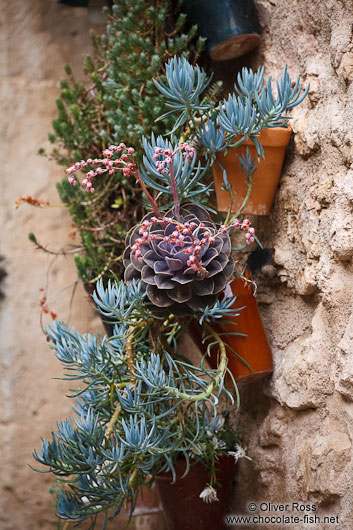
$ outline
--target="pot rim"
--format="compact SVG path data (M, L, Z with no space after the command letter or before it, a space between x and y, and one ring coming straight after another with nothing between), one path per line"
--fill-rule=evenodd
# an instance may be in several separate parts
M260 132L258 136L260 142L263 146L274 147L278 147L287 146L290 140L292 129L288 123L286 127L277 127L263 128ZM254 145L251 139L248 139L243 142L244 145Z

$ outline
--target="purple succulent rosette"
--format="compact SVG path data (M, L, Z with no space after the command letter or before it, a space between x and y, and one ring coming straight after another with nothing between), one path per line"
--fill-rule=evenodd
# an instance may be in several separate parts
M180 308L180 304L186 305L189 309L197 310L215 302L218 294L222 292L233 273L234 265L231 255L231 242L226 228L215 224L206 210L196 204L188 204L180 208L180 214L177 220L173 210L166 213L163 219L158 219L151 213L145 216L141 223L134 228L127 238L127 247L124 254L125 281L129 282L134 278L142 280L146 285L147 296L153 305L162 308L174 306L173 310Z

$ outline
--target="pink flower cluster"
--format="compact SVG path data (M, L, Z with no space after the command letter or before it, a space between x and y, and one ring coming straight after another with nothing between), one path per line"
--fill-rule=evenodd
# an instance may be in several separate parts
M161 147L154 147L154 153L153 158L156 162L157 172L163 175L168 174L170 170L169 168L172 162L173 157L177 151L183 151L184 158L188 159L192 159L196 150L187 143L184 143L178 147L174 152L168 148L164 149ZM163 161L158 159L163 156L164 157Z
M87 166L94 165L104 167L99 167L95 170L91 170L86 173L81 185L86 188L87 191L94 192L92 180L95 176L103 174L108 172L111 176L117 171L122 171L124 175L128 177L132 174L136 174L136 166L132 157L135 151L132 147L127 147L123 142L117 146L113 145L103 151L104 158L100 159L92 159L90 158L86 161L81 161L66 169L66 173L70 184L76 185L77 181L73 175L73 174ZM114 153L122 153L117 159L112 160Z
M162 237L149 231L153 226L158 224L165 227L166 225L175 223L175 219L166 217L161 219L153 216L149 219L142 222L138 232L141 237L136 239L135 243L131 248L131 252L139 262L143 262L142 253L140 247L144 244L154 241L163 242L172 246L179 246L185 255L190 255L187 261L187 266L192 268L195 271L199 271L203 274L203 268L200 262L201 261L202 251L206 244L213 245L218 233L213 234L207 230L204 231L200 240L194 237L194 230L197 228L206 228L206 225L202 222L198 224L194 222L188 223L177 223L173 232L168 236ZM242 221L236 220L230 225L221 225L219 232L226 232L234 228L239 228L247 231L245 237L247 244L254 242L255 229L250 227L251 223L247 218Z
M223 232L227 232L229 229L234 228L239 228L246 232L245 237L246 243L249 245L255 241L255 236L254 238L255 230L252 226L251 228L251 223L248 219L244 219L242 222L237 219L230 225L222 225L219 229Z

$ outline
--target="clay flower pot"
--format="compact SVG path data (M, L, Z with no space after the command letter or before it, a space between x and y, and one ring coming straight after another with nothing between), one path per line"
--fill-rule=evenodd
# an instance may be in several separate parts
M192 24L197 24L200 35L207 38L207 42L208 50L212 59L216 61L223 61L239 57L247 53L256 47L260 41L260 27L255 6L252 0L188 0L183 3L183 10L188 16L188 21Z
M191 467L187 476L181 479L186 467L185 460L175 463L177 477L176 482L172 485L172 473L167 473L155 476L155 480L169 530L222 530L230 527L225 525L224 518L230 511L230 503L232 496L232 487L235 471L235 466L233 457L222 456L216 463L218 485L216 487L219 501L205 503L199 496L209 481L209 470L199 463Z
M238 277L227 284L231 291L229 295L234 294L237 298L233 307L241 309L238 317L226 317L211 325L221 337L226 346L228 361L228 367L237 383L250 383L273 372L273 364L272 353L266 335L253 291L253 284ZM202 329L195 319L191 324L189 329L193 338L203 353L207 347L207 343L202 343ZM219 349L215 345L211 350L211 355L207 358L212 368L216 368L218 364ZM242 336L229 334L234 332L243 334ZM249 279L251 275L246 271L245 275Z
M242 213L257 215L268 215L272 207L282 168L286 149L290 140L291 127L276 127L274 128L264 128L259 135L259 140L264 150L265 158L261 159L254 174L251 194ZM217 158L213 165L213 171L218 211L227 213L230 203L229 193L223 190L223 172L217 161L217 159L227 172L228 181L232 185L233 199L232 212L236 213L240 208L247 193L248 189L245 175L241 170L239 155L245 155L248 146L251 158L256 158L256 150L252 140L246 140L241 146L229 150L226 156L222 151L217 154Z

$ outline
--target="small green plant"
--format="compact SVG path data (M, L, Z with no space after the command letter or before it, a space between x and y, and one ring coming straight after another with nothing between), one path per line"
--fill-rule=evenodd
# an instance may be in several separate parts
M57 101L58 115L53 122L54 132L49 134L49 139L54 146L52 155L58 163L67 166L90 156L94 159L105 147L123 140L129 145L139 146L141 135L164 134L172 127L173 117L157 122L155 118L166 110L164 99L156 90L152 81L153 76L165 81L165 61L174 53L182 54L196 61L203 48L204 38L195 38L197 30L196 26L183 33L186 16L180 12L180 1L174 8L169 0L139 0L132 2L125 0L115 0L112 10L106 9L108 21L105 35L92 35L93 55L84 57L83 66L88 79L87 85L77 81L69 66L66 67L67 78L61 82L61 94ZM144 205L139 188L121 174L111 175L107 174L97 182L94 198L86 195L79 187L73 188L64 178L57 186L62 201L67 206L81 238L84 251L74 256L79 275L84 281L93 284L100 278L119 277L122 271L121 256L127 230L142 216ZM138 162L142 161L143 150L137 146L135 156Z

